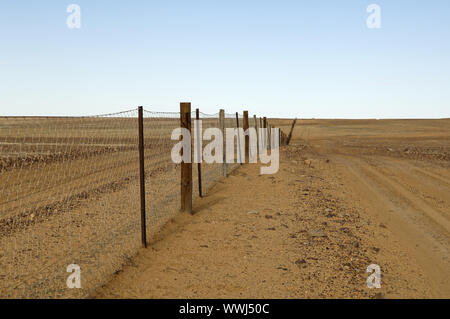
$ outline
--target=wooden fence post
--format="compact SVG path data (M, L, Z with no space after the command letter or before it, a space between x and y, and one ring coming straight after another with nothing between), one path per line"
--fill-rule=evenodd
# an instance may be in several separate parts
M248 163L249 161L249 135L247 134L245 135L244 135L245 143L245 163ZM248 111L244 111L243 114L243 129L244 133L249 129Z
M263 138L264 147L267 151L268 147L266 146L268 146L268 142L267 138L268 140L267 125L267 118L265 117L263 117L263 126L264 130L263 133L264 137Z
M193 142L191 140L187 141L183 141L188 144L190 152L190 162L186 163L182 160L181 167L181 211L192 213L192 145L189 145ZM184 128L191 132L191 103L180 103L180 122L181 128Z
M200 141L202 138L202 133L198 124L197 125L196 131L197 143L197 151L198 159L200 159L199 163L197 164L198 166L198 185L199 197L202 198L202 182L201 167L201 163L200 163L202 156L202 150ZM197 107L196 112L196 118L197 122L200 119L199 114L199 110Z
M240 139L239 128L239 116L238 112L236 112L237 134L238 147L239 161L240 165L242 165L242 157L240 143L241 143Z
M138 119L139 141L139 165L140 171L139 169L140 175L140 197L141 219L141 240L143 248L147 248L146 229L146 223L145 190L145 177L144 154L144 145L143 122L143 108L141 105L138 109Z
M222 173L225 178L227 176L227 172L226 153L226 140L225 121L225 111L222 109L221 108L219 114L219 118L220 126L222 131L223 137L223 154Z
M297 119L295 118L291 127L290 132L287 138L286 145L289 145L290 141L292 137L294 128L296 124Z
M261 117L259 118L260 120L260 127L259 125L260 131L260 144L261 142L260 148L264 148L264 140L263 135L264 133L262 129L263 129L263 121ZM262 152L262 149L260 149L260 152Z
M279 137L278 144L279 149L281 146L281 135L282 131L281 133L281 127L279 130L279 134L278 139Z
M254 117L254 122L257 138L257 150L256 159L258 158L259 150L259 134L260 130L258 128L257 123L257 119L255 114Z

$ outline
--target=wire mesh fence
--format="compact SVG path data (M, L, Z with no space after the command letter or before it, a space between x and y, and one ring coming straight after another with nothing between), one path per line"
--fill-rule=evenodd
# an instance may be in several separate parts
M144 110L143 114L144 132L145 166L147 189L146 187L147 206L146 223L149 233L162 225L175 215L179 211L180 205L180 165L172 162L171 155L171 148L175 142L171 140L171 134L174 129L180 127L180 116L178 112L155 112Z
M240 146L243 141L237 136L235 138L234 149L235 159L234 163L228 163L226 164L227 170L227 174L231 173L232 172L237 168L240 166L240 162L242 161L242 157L243 155L241 151L241 147ZM235 114L225 113L225 128L231 128L236 129L239 127L243 128L242 127L243 121L243 117L240 113Z
M218 179L222 177L222 163L206 163L203 159L202 155L201 172L202 185L201 186L203 195L207 195L209 191ZM192 137L194 138L195 134L195 130L198 129L198 135L202 137L204 136L205 131L211 128L220 128L220 113L212 114L206 114L199 111L199 119L201 122L201 128L193 127L193 132ZM198 167L199 167L198 163L194 163L193 168L193 188L195 196L199 196L199 188ZM211 141L202 141L199 145L199 154L203 154L205 150L206 144ZM192 120L196 119L195 112L193 112ZM217 137L211 137L214 138L219 138Z
M138 241L134 238L139 225L133 215L128 213L138 204L136 110L100 116L65 118L3 118L0 130L0 152L2 159L0 186L0 244L2 248L0 256L1 297L14 298L62 297L67 296L81 297L90 292L91 283L104 281L112 273L135 251ZM83 265L84 289L66 289L67 266L71 264Z
M138 109L118 113L86 117L5 117L0 119L0 298L57 298L86 297L92 294L98 286L104 283L135 255L140 246L138 120ZM180 208L180 166L171 160L171 150L176 141L171 140L171 132L180 126L180 112L155 112L144 110L143 115L146 185L146 219L147 231L151 234L176 214ZM223 163L202 163L202 184L205 195L223 174ZM72 264L80 265L82 273L82 289L68 289L66 282L69 275L66 268ZM209 128L220 128L220 114L205 114L200 112L199 116L202 121L201 135ZM225 128L242 127L242 115L225 114L224 123ZM193 165L194 194L198 194L197 165ZM240 163L226 164L228 174L238 167ZM262 126L257 119L254 124L258 129ZM238 145L242 140L237 142L235 149L239 157Z

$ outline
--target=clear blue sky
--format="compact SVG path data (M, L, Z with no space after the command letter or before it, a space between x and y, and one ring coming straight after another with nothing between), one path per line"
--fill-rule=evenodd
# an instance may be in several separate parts
M142 105L157 111L178 111L180 101L189 101L206 113L215 113L220 107L229 112L246 109L253 113L274 116L309 118L417 118L450 117L450 0L419 1L415 0L347 0L269 1L261 0L107 1L97 0L49 1L4 0L0 2L0 115L84 115L114 112ZM73 2L81 6L81 29L67 29L67 6ZM381 6L381 29L368 29L366 7L373 2Z

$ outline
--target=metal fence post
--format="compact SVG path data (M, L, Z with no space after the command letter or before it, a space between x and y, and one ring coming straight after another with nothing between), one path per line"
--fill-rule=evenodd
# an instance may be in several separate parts
M257 118L255 114L254 116L254 122L256 133L257 139L256 144L257 142L257 151L256 158L258 157L259 151L259 137L260 139L259 135L260 129L258 127L257 122Z
M267 125L268 139L268 149L271 149L272 147L272 141L271 126L270 124Z
M236 112L237 134L238 147L239 161L240 165L242 165L242 161L241 146L240 146L241 144L239 130L239 116L238 112Z
M245 145L245 163L248 163L249 161L249 131L248 133L249 126L248 115L248 111L244 111L243 114L243 126ZM245 134L246 130L248 134Z
M139 155L140 177L140 197L141 219L141 236L142 246L147 249L146 228L146 222L145 199L145 177L144 154L144 145L143 122L143 108L141 105L138 109L138 119L139 141Z
M222 109L220 109L219 116L220 125L222 132L223 144L223 154L222 173L225 178L227 176L227 172L226 153L226 141L225 122L225 111Z
M198 159L200 160L198 164L198 181L199 193L199 197L202 198L202 184L201 167L201 163L200 163L202 156L202 151L200 142L198 139L202 139L200 129L198 123L196 129L197 145L197 151ZM197 107L196 112L196 118L197 122L200 118L199 115L199 110Z

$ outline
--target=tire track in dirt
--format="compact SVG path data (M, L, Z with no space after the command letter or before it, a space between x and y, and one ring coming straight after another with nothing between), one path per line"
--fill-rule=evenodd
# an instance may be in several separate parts
M450 222L444 217L444 213L432 206L430 202L420 198L405 186L408 177L399 174L389 169L384 166L375 166L369 163L369 164L362 167L363 171L374 180L378 181L378 185L383 185L386 190L390 193L392 201L392 197L396 202L402 203L407 210L405 211L413 211L416 213L410 215L413 219L426 224L434 224L429 226L433 229L442 227L444 232L450 232ZM398 179L397 176L401 176Z
M398 162L394 160L391 164L393 164L391 168L382 170L387 178L393 178L397 184L402 186L406 190L417 197L417 199L431 207L446 220L449 221L450 216L448 210L450 206L450 199L448 195L450 192L450 188L440 183L435 179L429 177L429 175L422 176L418 176L417 171L418 172L413 164L402 162Z
M417 180L412 179L401 170L388 169L389 164L374 166L372 161L359 157L344 155L336 155L332 157L339 163L352 184L355 191L359 193L359 197L371 213L381 216L382 220L390 224L390 228L394 229L399 238L421 265L430 279L436 297L450 297L450 291L447 281L450 276L449 251L448 235L450 228L449 221L440 210L434 208L432 203L419 198L403 185L403 181L414 184ZM411 171L416 167L409 167L404 169Z
M424 169L418 167L414 167L414 171L418 172L421 175L438 182L440 186L446 186L448 189L450 186L450 176L447 176L447 179L446 179L439 175L437 175ZM441 174L443 173L445 172L441 172Z

